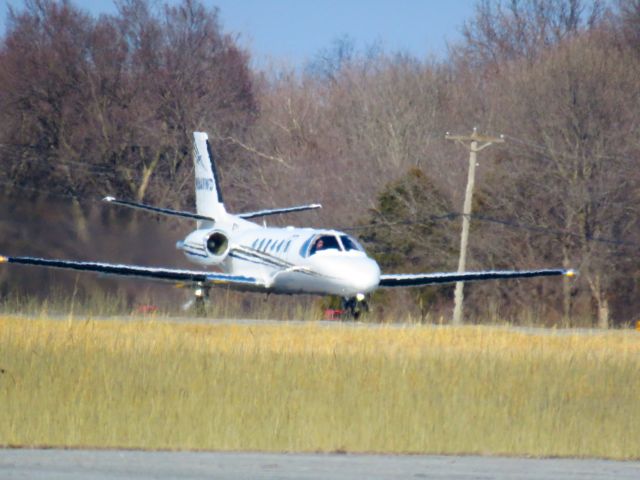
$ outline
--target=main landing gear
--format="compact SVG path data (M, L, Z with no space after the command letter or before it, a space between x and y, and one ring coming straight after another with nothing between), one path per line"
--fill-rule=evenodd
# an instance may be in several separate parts
M195 310L196 316L201 317L206 316L207 312L207 306L209 302L209 297L210 287L206 286L195 286L193 290L194 297L182 306L183 310L189 310L193 306Z
M352 319L357 320L369 311L369 306L367 297L363 294L357 294L356 297L347 297L343 298L342 303L342 308L344 311L347 319Z

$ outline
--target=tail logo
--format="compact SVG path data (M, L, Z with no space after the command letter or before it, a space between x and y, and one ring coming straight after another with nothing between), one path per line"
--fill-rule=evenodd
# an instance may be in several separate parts
M206 168L205 164L203 160L203 158L201 154L197 153L196 158L196 163L201 166L199 167Z
M197 147L197 144L194 143L194 148L196 155L196 163L202 167L204 168L205 166L203 161L202 156L199 151Z
M214 189L214 183L213 179L209 178L200 178L196 177L196 190L213 191Z

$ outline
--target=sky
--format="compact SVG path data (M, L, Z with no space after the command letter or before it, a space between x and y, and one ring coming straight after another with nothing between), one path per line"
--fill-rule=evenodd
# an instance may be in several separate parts
M224 32L236 35L240 45L250 50L255 66L265 66L272 62L283 65L299 68L324 49L330 49L333 41L347 36L354 42L357 49L363 50L374 44L381 46L387 52L404 52L421 59L432 56L444 58L447 42L454 42L460 39L463 22L472 16L477 0L203 0L204 5L219 7L219 16ZM95 0L91 1L73 0L75 4L95 15L116 12L113 0ZM7 5L21 7L24 0L0 0L0 32L5 30Z

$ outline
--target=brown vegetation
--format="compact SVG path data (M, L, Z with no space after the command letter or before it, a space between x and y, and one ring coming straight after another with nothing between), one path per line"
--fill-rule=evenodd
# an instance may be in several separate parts
M633 332L521 331L492 327L375 326L362 329L347 325L330 327L314 324L201 324L132 318L124 320L53 320L46 317L0 317L0 446L74 447L311 452L365 452L590 457L638 460L640 449L637 371L640 367L640 337Z
M518 323L525 313L551 323L605 325L633 322L640 307L638 277L640 177L635 160L639 156L640 56L638 55L638 1L622 1L612 5L578 0L481 0L463 28L463 38L441 62L413 58L373 49L361 54L344 38L323 52L303 71L250 71L248 54L221 30L216 13L193 0L155 10L144 0L119 1L119 13L94 19L68 1L30 0L24 9L9 12L8 27L0 45L0 179L7 200L2 205L2 250L36 253L53 252L42 245L58 245L60 255L89 257L118 235L129 240L119 252L112 246L104 260L170 264L172 255L145 255L147 227L137 215L105 212L91 202L107 193L175 208L192 208L190 131L209 130L219 160L231 210L319 201L326 207L303 220L318 226L359 227L369 249L380 256L386 270L453 268L466 154L443 139L446 131L467 133L473 125L491 133L505 133L506 143L482 153L472 222L469 268L575 267L583 274L563 287L557 281L496 282L472 286L466 291L469 319L486 319L488 309ZM387 308L421 310L422 314L446 304L450 289L385 296ZM40 219L62 207L63 225L35 235L21 223L31 206ZM172 238L189 227L174 222L162 224L152 242L171 250ZM55 194L63 206L46 208ZM63 243L53 232L66 231ZM0 273L6 293L7 271Z

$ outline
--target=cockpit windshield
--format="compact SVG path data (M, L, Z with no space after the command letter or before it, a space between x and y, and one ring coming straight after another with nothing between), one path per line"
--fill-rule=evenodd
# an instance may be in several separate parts
M349 236L343 234L340 238L343 246L344 246L345 251L355 250L358 251L364 251L363 247L353 238Z
M310 255L313 255L318 252L324 250L331 250L329 249L341 250L340 245L336 236L332 235L322 235L317 238L313 243L310 250Z
M300 251L300 255L303 257L311 256L321 251L329 250L346 251L357 251L364 252L363 248L354 238L347 235L343 235L323 234L309 237L302 245Z

